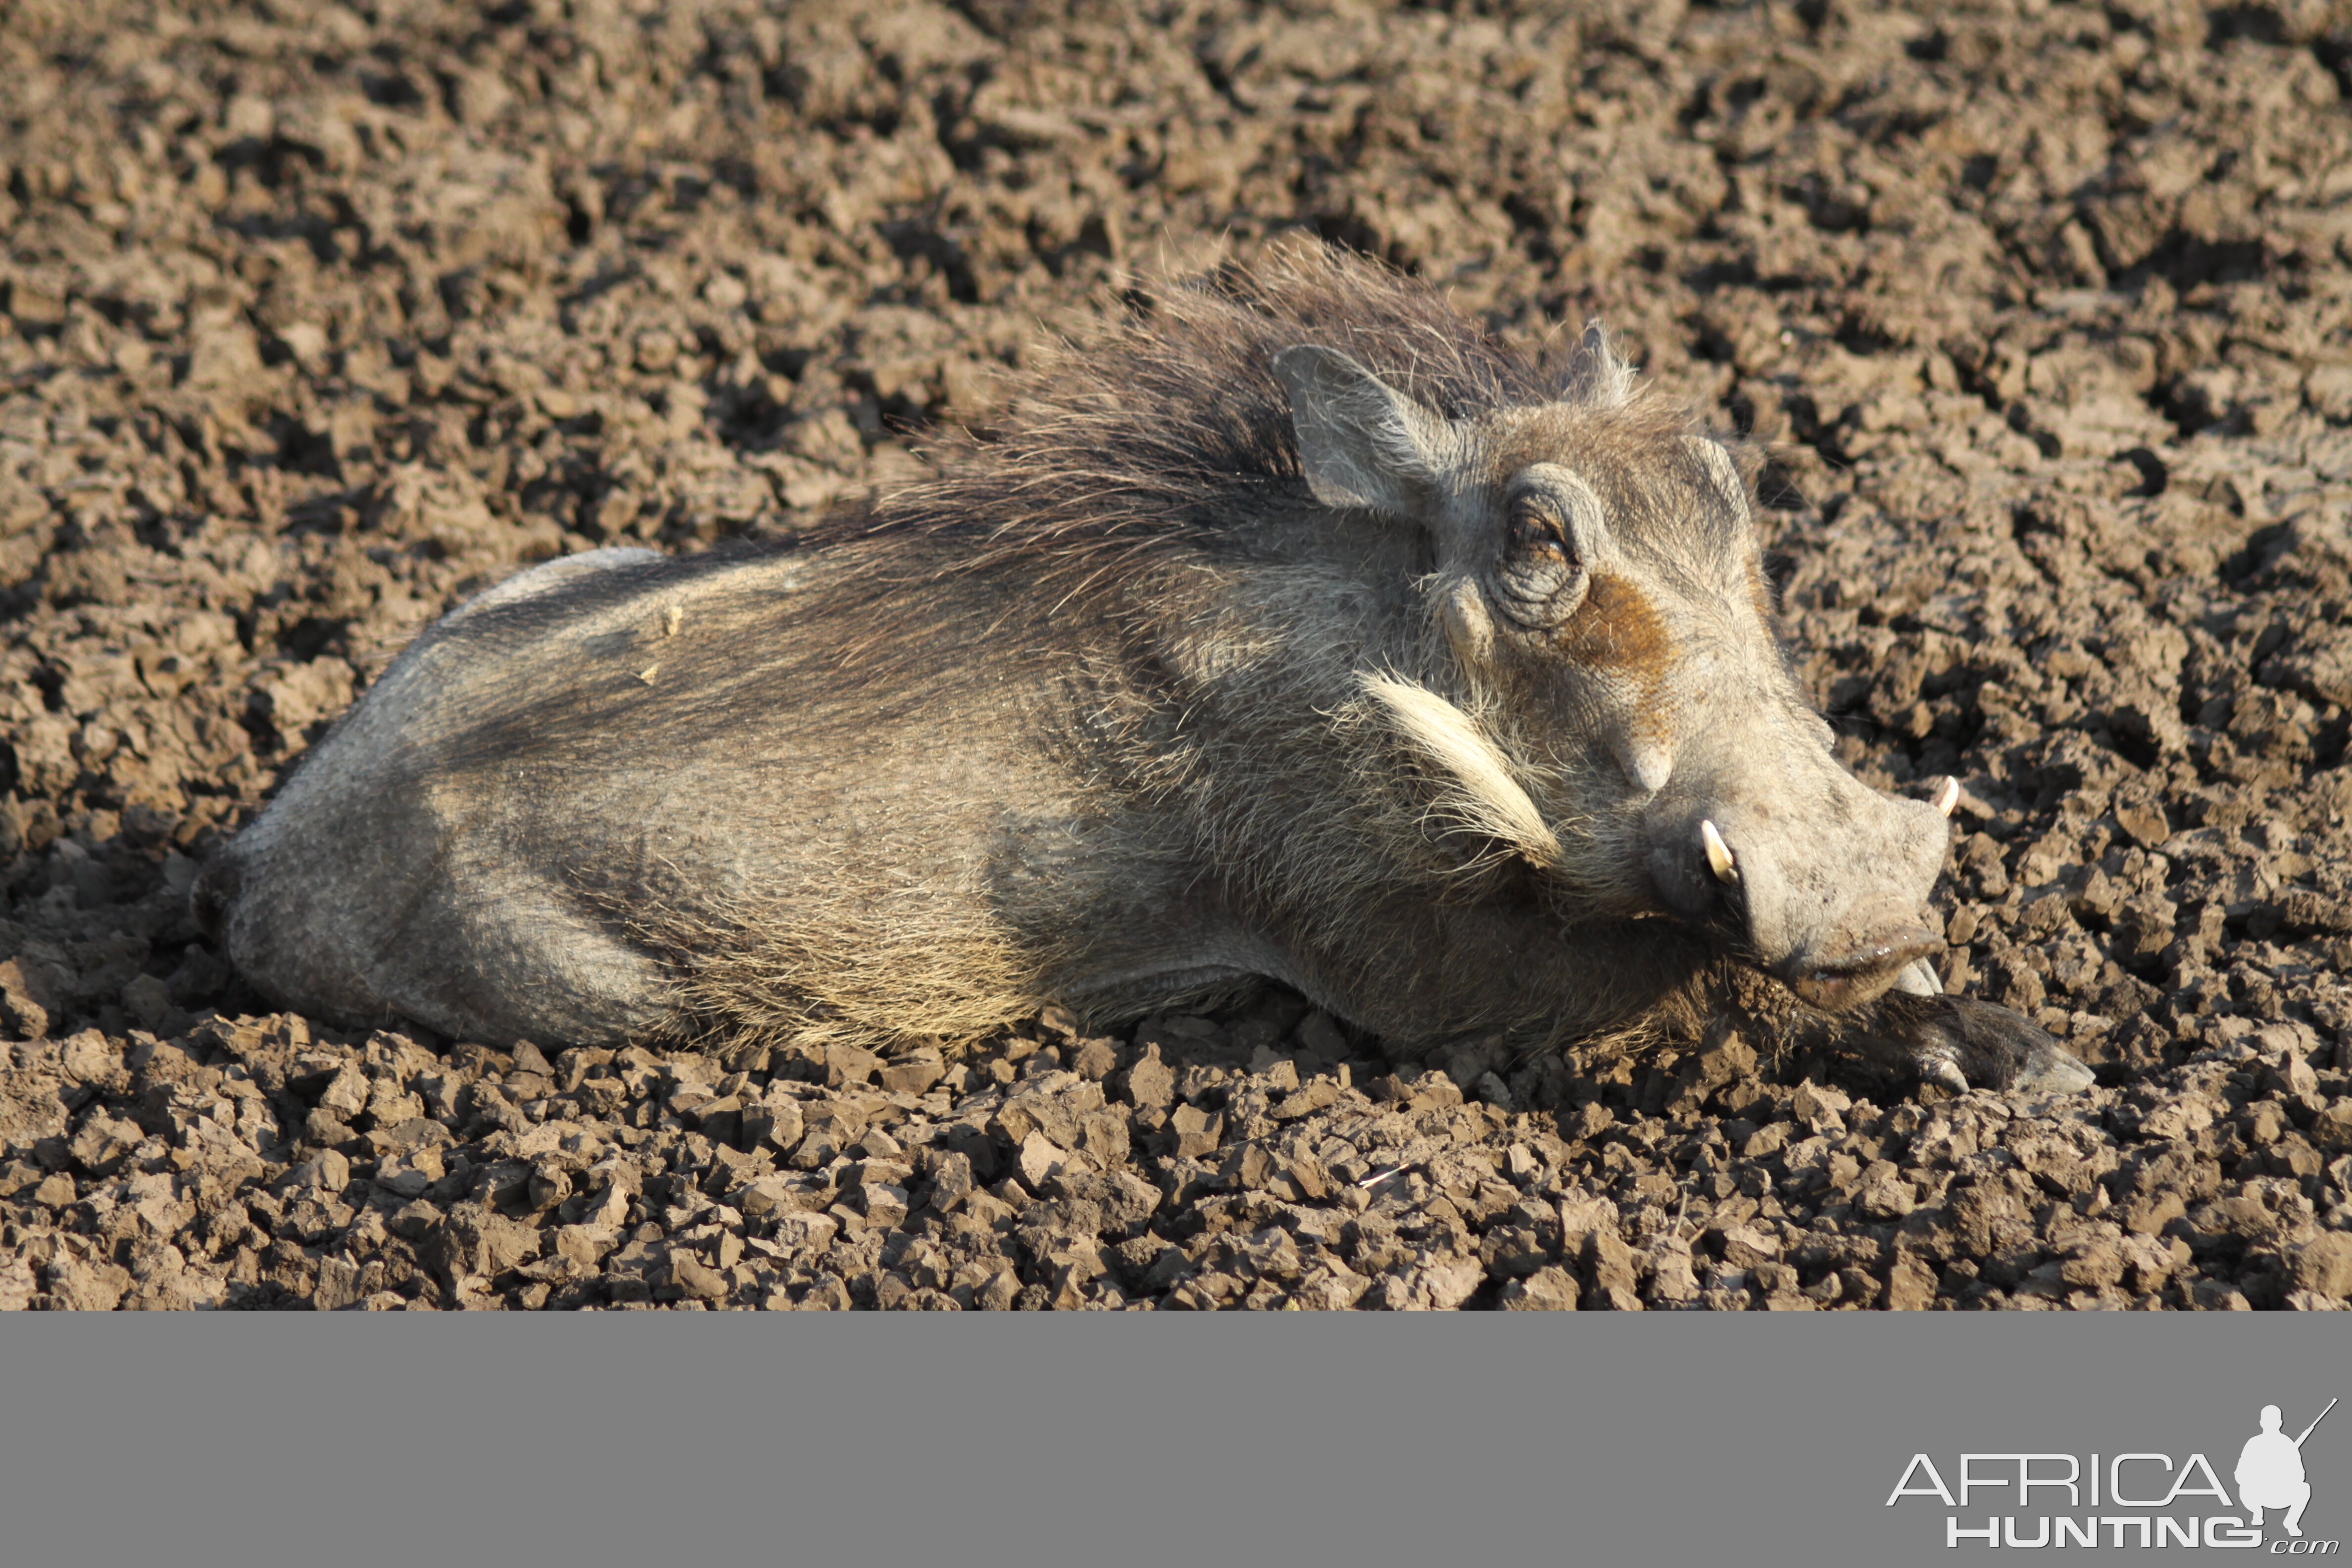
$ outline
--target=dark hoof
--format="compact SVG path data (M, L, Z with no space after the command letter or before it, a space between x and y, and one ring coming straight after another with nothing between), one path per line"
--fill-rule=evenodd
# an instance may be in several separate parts
M2036 1047L2016 1078L2005 1087L2011 1090L2047 1095L2074 1094L2095 1086L2096 1078L2091 1068L2046 1037L2044 1044Z
M1890 1010L1906 1037L1912 1060L1923 1079L1959 1092L1976 1087L2046 1095L2070 1094L2093 1087L2094 1072L2038 1026L2009 1009L1969 998L1942 996L1890 998Z

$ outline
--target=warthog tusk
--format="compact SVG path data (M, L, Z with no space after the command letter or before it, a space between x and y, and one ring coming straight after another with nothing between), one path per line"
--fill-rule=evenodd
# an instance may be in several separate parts
M1935 805L1940 815L1949 818L1958 801L1960 790L1958 779L1948 777L1936 798Z
M1727 885L1736 886L1740 882L1735 858L1718 831L1711 820L1703 820L1700 826L1700 835L1710 868L1718 879Z

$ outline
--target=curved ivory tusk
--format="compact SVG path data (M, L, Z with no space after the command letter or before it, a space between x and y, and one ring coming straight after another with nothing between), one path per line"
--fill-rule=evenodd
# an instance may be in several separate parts
M1914 961L1899 973L1894 984L1895 989L1907 994L1924 996L1932 996L1943 994L1942 982L1934 968L1924 957Z
M1935 805L1940 815L1949 817L1958 804L1960 791L1957 778L1948 777L1936 798Z
M1939 1058L1922 1065L1922 1078L1958 1093L1967 1093L1969 1087L1965 1077L1956 1064L1948 1058Z
M1717 879L1727 885L1738 886L1739 879L1735 858L1722 837L1711 820L1703 820L1700 826L1700 835L1709 867Z

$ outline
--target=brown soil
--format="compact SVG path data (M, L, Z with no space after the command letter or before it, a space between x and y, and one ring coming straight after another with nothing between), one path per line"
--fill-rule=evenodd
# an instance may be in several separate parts
M2352 869L2344 756L2352 689L2352 16L2339 4L1874 5L1380 7L970 4L695 4L26 5L0 31L0 1306L961 1305L2333 1307L2352 1294ZM908 471L928 423L987 419L994 372L1034 355L1041 320L1078 330L1156 258L1247 253L1301 226L1421 271L1511 331L1603 313L1655 379L1771 446L1767 518L1791 639L1855 769L1886 786L1950 771L1967 783L1948 899L1950 980L2034 1016L2101 1068L2101 1089L2050 1105L1852 1081L1720 1037L1688 1053L1516 1063L1466 1055L1422 1078L1299 1003L1087 1040L1052 1018L953 1064L810 1054L513 1053L269 1015L197 937L184 907L194 865L418 625L524 562L622 540L688 551L749 528L793 529L845 489Z

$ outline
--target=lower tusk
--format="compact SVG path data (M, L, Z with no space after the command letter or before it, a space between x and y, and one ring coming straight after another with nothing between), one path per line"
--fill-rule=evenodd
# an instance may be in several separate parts
M1910 994L1932 996L1943 994L1943 986L1934 968L1925 958L1915 960L1901 972L1895 983L1895 989Z
M1960 790L1957 779L1948 777L1936 798L1935 805L1940 815L1949 818L1958 801Z
M1738 886L1739 879L1735 858L1722 837L1711 820L1703 820L1700 826L1700 835L1710 868L1718 880L1732 886Z

